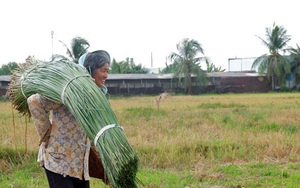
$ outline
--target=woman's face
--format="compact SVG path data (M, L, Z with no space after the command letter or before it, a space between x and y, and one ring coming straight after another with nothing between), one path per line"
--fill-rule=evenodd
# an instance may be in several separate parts
M105 82L105 81L107 78L108 77L109 65L110 64L106 63L101 67L99 68L94 71L93 77L97 86L101 87L104 86Z

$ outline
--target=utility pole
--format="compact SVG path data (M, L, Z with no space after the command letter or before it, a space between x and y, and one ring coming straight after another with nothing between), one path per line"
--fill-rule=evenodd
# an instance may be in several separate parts
M53 39L54 31L51 31L52 45L52 54L51 58L53 59Z
M151 68L153 68L153 60L152 51L151 54Z

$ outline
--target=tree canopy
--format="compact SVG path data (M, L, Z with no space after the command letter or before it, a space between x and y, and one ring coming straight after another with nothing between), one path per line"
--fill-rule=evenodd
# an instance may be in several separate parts
M266 74L267 78L272 78L272 89L274 90L277 82L283 87L285 87L285 83L286 77L290 72L290 64L286 56L282 55L281 52L285 52L287 44L291 39L290 35L287 35L287 30L283 26L279 26L274 23L272 27L266 27L266 37L265 39L258 37L261 41L264 46L268 49L269 53L264 54L255 59L252 65L252 69L256 69L258 67L259 74Z
M207 70L205 70L209 73L210 72L223 72L226 70L221 67L222 66L216 67L215 64L210 62L211 61L206 61Z
M195 75L198 82L199 83L203 85L207 83L207 77L206 73L202 69L200 64L202 61L206 61L208 60L205 56L199 57L198 55L199 53L203 55L204 55L204 51L201 44L197 41L193 39L184 38L181 42L179 42L176 47L177 47L178 52L177 53L173 52L169 55L169 58L174 65L175 68L176 66L175 76L179 77L179 81L181 81L183 77L184 79L184 85L186 89L186 90L190 95L192 92L192 75Z
M1 66L0 71L0 75L11 75L13 70L17 68L18 66L19 65L15 62L10 62L7 64L5 64Z
M290 47L288 50L290 53L291 70L292 74L293 72L296 80L296 84L299 84L300 82L300 48L298 44L296 44L296 48L294 48Z
M72 39L71 44L71 49L69 49L67 45L64 42L60 41L65 47L67 51L66 53L69 57L74 63L78 64L78 59L79 61L80 56L87 52L87 51L90 46L89 42L85 39L80 37L76 37ZM58 56L62 56L60 55L55 55Z
M127 58L126 61L117 62L114 58L111 64L109 73L112 74L128 74L133 73L131 74L142 73L148 73L149 71L149 70L145 68L140 64L136 65L133 60L133 58Z

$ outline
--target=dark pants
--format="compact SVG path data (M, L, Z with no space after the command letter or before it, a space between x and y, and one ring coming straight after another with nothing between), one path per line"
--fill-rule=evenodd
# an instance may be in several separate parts
M64 176L50 171L46 169L45 168L46 173L50 188L89 188L89 181L81 180L77 178L73 178L68 176L64 177Z

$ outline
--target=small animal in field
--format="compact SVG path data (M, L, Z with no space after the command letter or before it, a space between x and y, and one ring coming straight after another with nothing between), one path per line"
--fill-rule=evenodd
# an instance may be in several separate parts
M165 92L159 94L158 97L155 98L155 102L157 106L158 111L159 109L159 105L161 100L164 99L170 98L172 95L170 92L165 91Z

